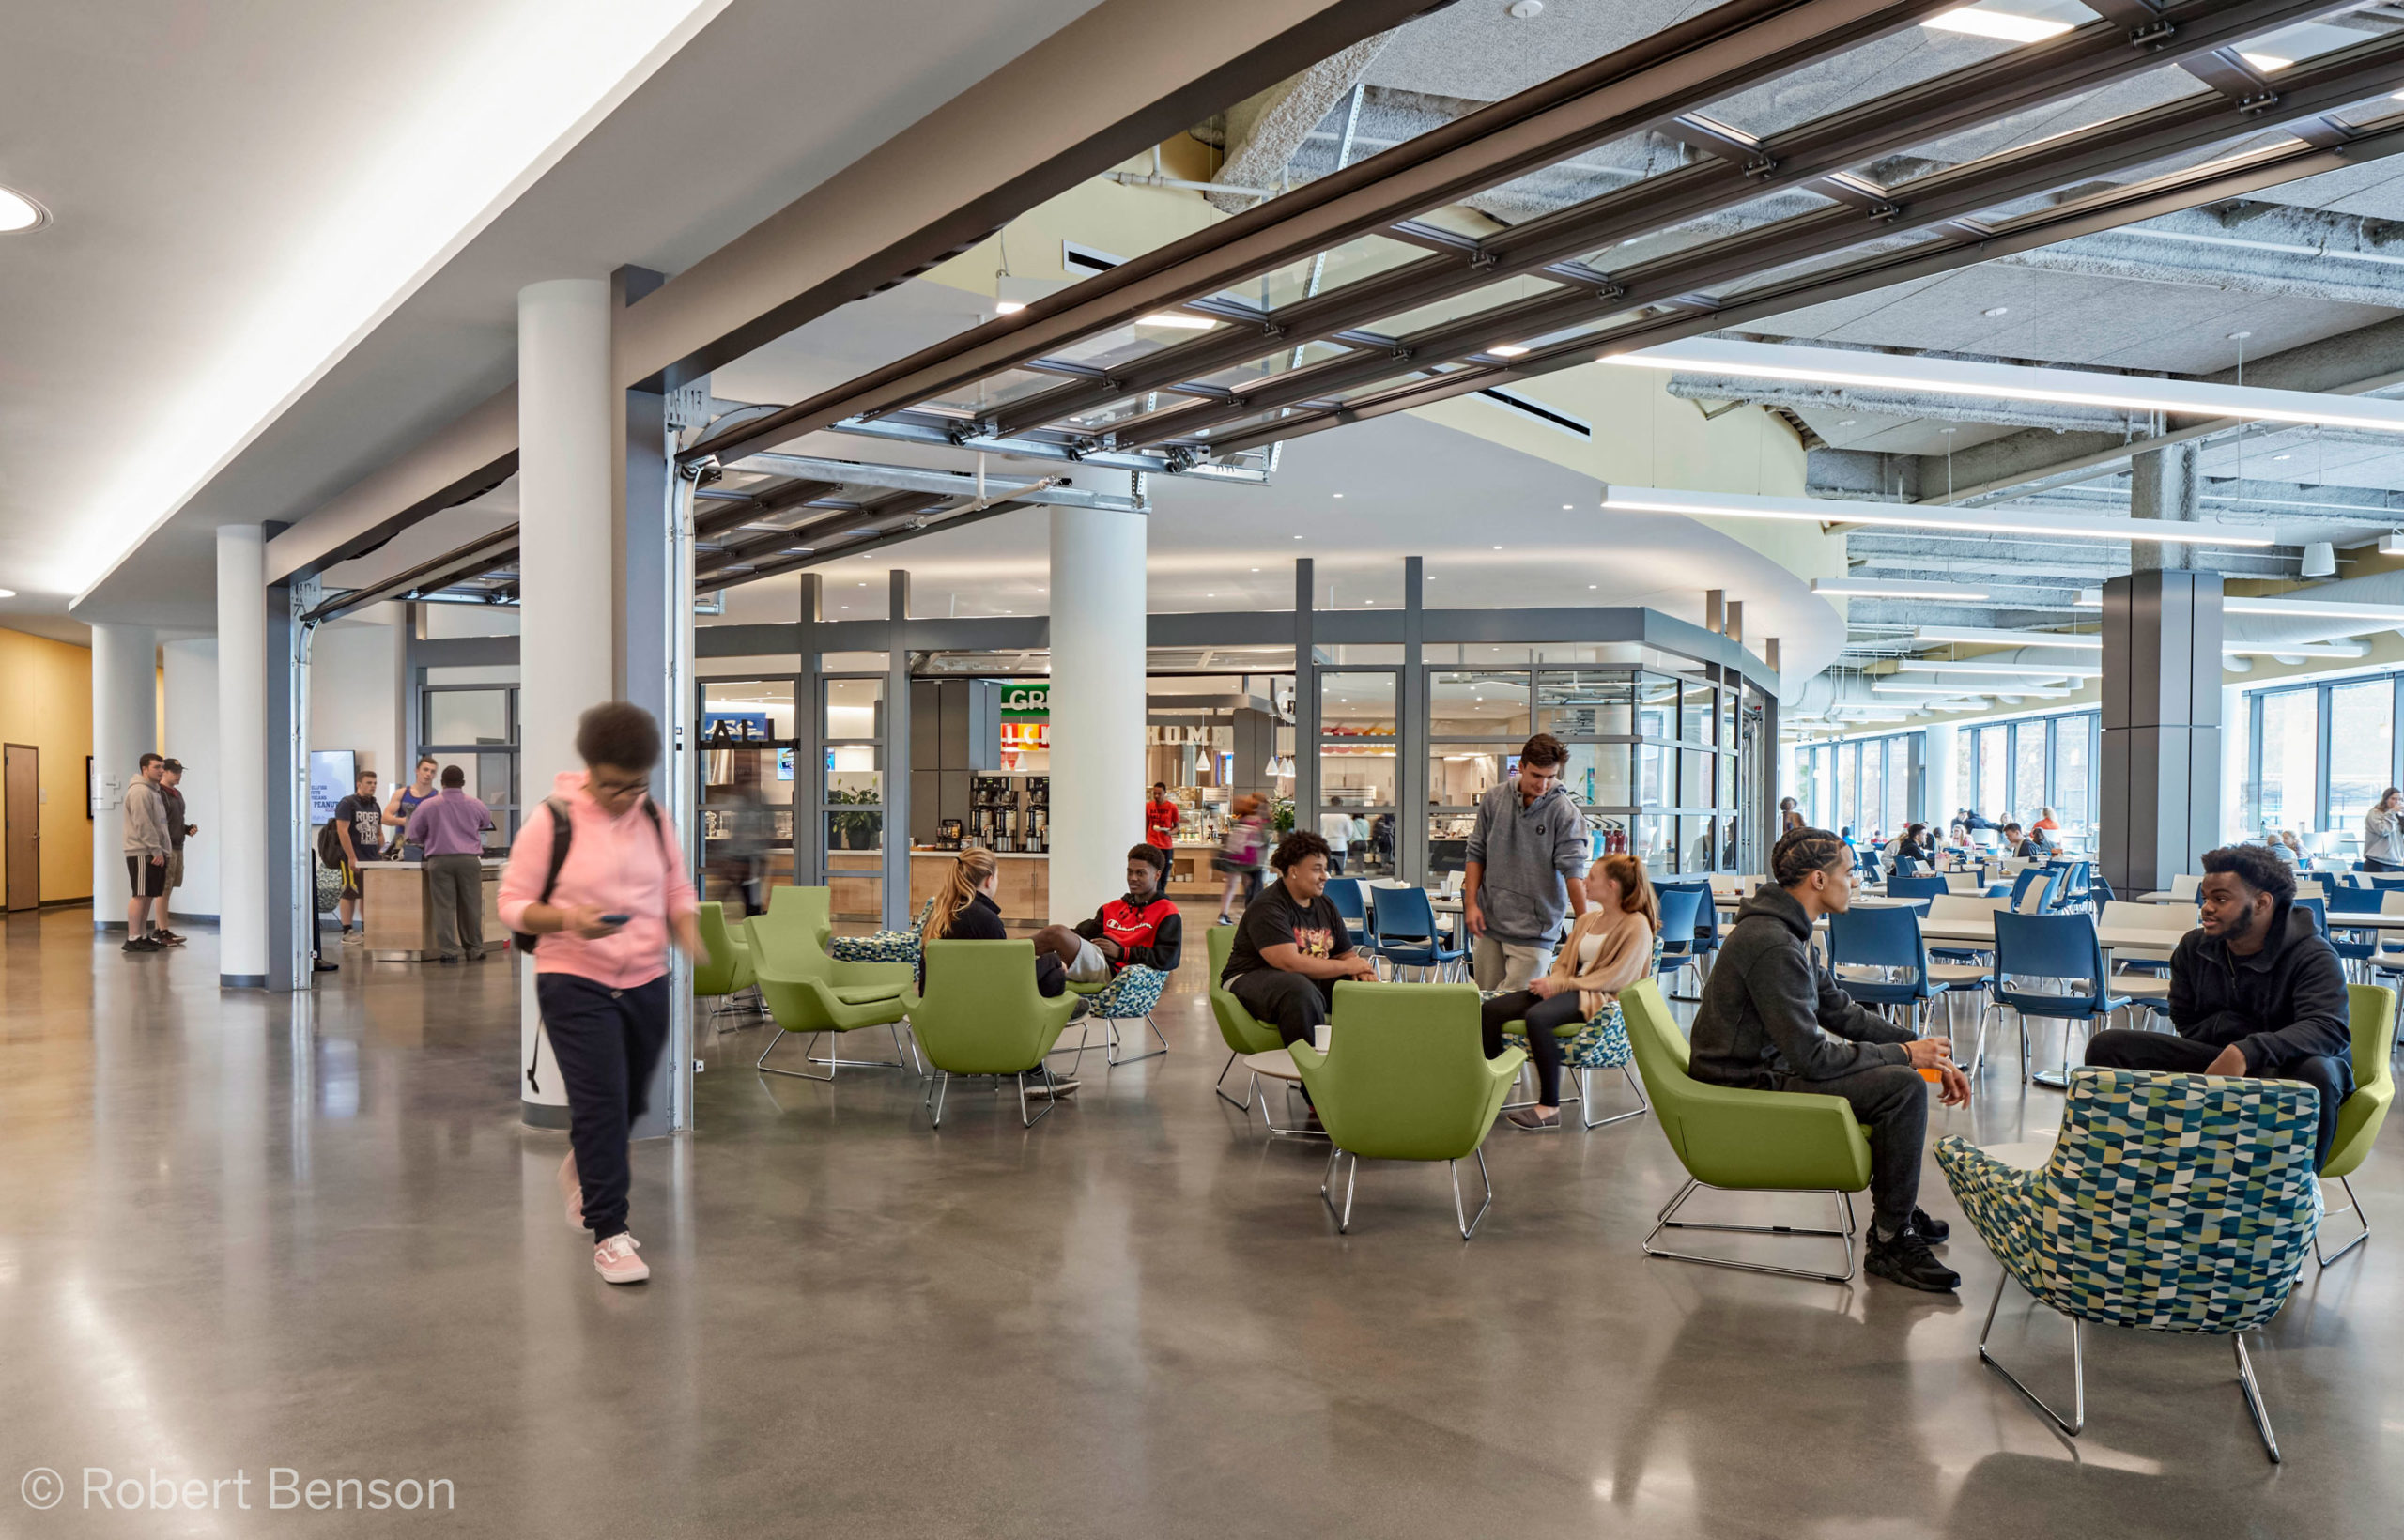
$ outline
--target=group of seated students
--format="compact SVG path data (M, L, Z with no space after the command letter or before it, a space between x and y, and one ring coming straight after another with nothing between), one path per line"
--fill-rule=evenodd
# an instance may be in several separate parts
M1070 925L1049 925L1033 936L1038 993L1056 998L1071 983L1103 984L1133 964L1174 974L1181 960L1182 922L1176 903L1162 894L1172 853L1145 842L1130 848L1125 861L1126 893L1102 904L1091 918ZM1005 940L1009 937L994 894L999 868L992 852L973 847L960 853L923 930L926 940ZM1076 1091L1080 1083L1072 1077L1055 1075L1028 1094L1065 1096ZM921 993L926 989L926 963L922 951L917 979Z
M1852 905L1854 853L1836 832L1804 826L1782 835L1771 854L1771 879L1744 902L1724 937L1691 1024L1689 1074L1707 1085L1843 1097L1870 1135L1873 1222L1863 1265L1872 1274L1918 1290L1949 1293L1961 1281L1934 1253L1950 1228L1918 1206L1931 1071L1945 1106L1965 1105L1970 1090L1946 1037L1923 1038L1852 1000L1811 946L1815 923ZM2088 1065L2301 1081L2319 1093L2317 1163L2327 1159L2343 1101L2353 1090L2349 997L2340 961L2307 912L2294 908L2294 877L2266 848L2242 844L2205 854L2198 929L2183 936L2171 958L2170 1034L2119 1029L2098 1032L2087 1046ZM1651 969L1659 906L1642 863L1629 855L1608 855L1586 875L1587 903L1540 978L1481 1007L1486 1055L1503 1053L1503 1028L1521 1023L1539 1080L1538 1103L1511 1116L1523 1129L1558 1128L1563 1055L1556 1030L1600 1015ZM1243 1007L1288 1044L1308 1040L1330 1016L1338 981L1378 977L1326 893L1331 851L1319 834L1296 830L1271 855L1274 873L1238 926L1222 982ZM1181 957L1181 918L1161 890L1167 853L1141 844L1127 853L1127 892L1073 927L1049 926L1035 936L1038 990L1056 997L1071 980L1102 982L1132 963L1174 972ZM963 850L925 929L928 938L1004 939L991 853ZM1069 1094L1076 1082L1057 1079L1050 1094Z

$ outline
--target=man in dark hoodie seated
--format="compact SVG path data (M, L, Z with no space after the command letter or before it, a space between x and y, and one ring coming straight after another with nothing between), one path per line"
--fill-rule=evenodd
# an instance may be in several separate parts
M2201 928L2185 935L2173 953L2168 1009L2178 1035L2125 1030L2102 1031L2088 1042L2088 1065L2301 1081L2315 1087L2320 1098L2316 1164L2326 1159L2335 1132L2340 1104L2354 1087L2350 1051L2350 998L2340 961L2307 912L2294 907L2293 872L2265 847L2242 844L2207 852L2199 889Z
M1781 837L1771 855L1772 879L1741 907L1703 990L1691 1032L1689 1073L1697 1080L1720 1086L1842 1097L1870 1133L1873 1228L1863 1265L1874 1275L1931 1293L1951 1291L1961 1280L1930 1251L1950 1229L1916 1207L1927 1123L1925 1068L1939 1070L1941 1098L1948 1106L1965 1104L1969 1090L1944 1038L1919 1039L1850 999L1810 947L1813 926L1822 916L1850 907L1853 855L1837 834L1803 827Z

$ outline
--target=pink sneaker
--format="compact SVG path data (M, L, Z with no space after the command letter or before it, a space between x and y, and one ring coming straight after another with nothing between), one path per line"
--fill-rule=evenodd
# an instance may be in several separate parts
M565 1201L565 1215L568 1227L575 1230L583 1230L585 1226L582 1219L580 1184L572 1150L563 1162L558 1173L559 1183Z
M596 1244L594 1251L594 1267L606 1282L615 1285L632 1284L647 1280L651 1270L636 1255L640 1245L628 1233L621 1232Z

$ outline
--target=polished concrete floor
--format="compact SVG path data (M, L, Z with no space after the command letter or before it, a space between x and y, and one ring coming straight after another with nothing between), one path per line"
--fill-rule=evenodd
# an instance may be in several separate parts
M1865 1280L1842 1287L1645 1259L1644 1232L1679 1178L1650 1118L1560 1135L1498 1130L1488 1146L1497 1196L1465 1246L1441 1167L1369 1165L1344 1239L1316 1196L1323 1157L1273 1140L1209 1093L1224 1055L1190 964L1160 1017L1174 1052L1112 1071L1086 1059L1086 1088L1023 1132L1002 1099L958 1090L940 1134L930 1134L916 1087L894 1071L849 1071L834 1087L763 1078L749 1069L764 1032L741 1029L706 1044L697 1133L637 1155L634 1227L655 1271L648 1286L611 1289L564 1224L551 1178L564 1140L519 1128L512 965L365 966L354 955L313 999L219 994L211 936L176 955L121 957L83 911L7 922L0 988L0 1488L55 1470L66 1499L46 1513L0 1489L0 1536L440 1532L464 1535L2350 1536L2396 1533L2404 1512L2404 1162L2390 1148L2354 1182L2380 1230L2368 1247L2306 1278L2256 1355L2288 1463L2263 1459L2221 1342L2088 1335L2089 1429L2056 1437L1973 1352L1996 1271L1931 1169L1926 1206L1958 1221L1951 1262L1966 1276L1959 1301ZM456 1506L429 1515L267 1511L270 1468L310 1478L449 1480ZM1934 1129L2002 1143L2051 1128L2059 1100L2000 1072ZM227 1480L219 1508L131 1516L92 1504L85 1467L146 1481ZM2013 1293L2005 1349L2043 1384L2067 1390L2069 1334Z

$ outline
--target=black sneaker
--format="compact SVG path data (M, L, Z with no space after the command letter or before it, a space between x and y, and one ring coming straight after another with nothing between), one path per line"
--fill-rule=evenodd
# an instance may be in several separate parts
M1925 1240L1908 1224L1890 1240L1879 1240L1873 1232L1868 1244L1865 1267L1870 1273L1910 1288L1930 1292L1954 1292L1961 1278L1935 1257Z
M1915 1207L1911 1218L1911 1227L1932 1245L1945 1243L1949 1237L1949 1223L1934 1217Z
M125 952L151 953L162 950L161 945L147 936L130 938L120 949Z

